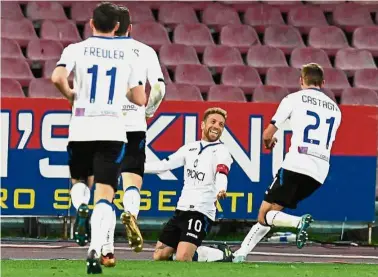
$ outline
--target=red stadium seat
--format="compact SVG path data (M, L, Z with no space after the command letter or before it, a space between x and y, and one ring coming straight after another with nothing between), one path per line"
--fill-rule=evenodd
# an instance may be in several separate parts
M1 18L12 19L17 20L25 18L20 7L18 3L16 2L6 2L2 1L1 4Z
M199 89L199 88L193 85L179 84L175 84L171 83L167 85L165 99L167 101L203 101L203 98Z
M288 67L276 67L274 68L269 68L266 75L266 85L281 86L287 88L290 92L294 92L299 90L300 88L300 70L294 68Z
M283 87L277 86L259 86L254 90L253 97L253 102L261 103L277 103L281 102L281 100L289 94L289 93L288 89Z
M353 75L354 71L356 70L368 68L376 68L373 57L371 53L365 50L361 50L350 48L342 49L337 52L335 60L335 67L345 71L349 77L350 76Z
M198 23L198 19L194 10L190 5L181 4L180 2L176 2L178 3L166 4L162 5L159 10L159 21L164 24L169 26L170 27L174 27L179 24L184 23L182 24Z
M96 6L97 6L98 2L91 2L87 1L83 2L77 1L79 2L73 2L71 9L71 19L79 23L83 23L88 21L93 15L93 11Z
M214 3L214 4L207 6L203 12L202 17L202 22L207 25L214 29L217 32L221 30L222 26L234 24L241 24L240 18L239 17L236 11L231 7L218 3Z
M292 51L290 61L291 66L295 68L300 68L305 64L307 64L312 62L316 63L320 65L324 68L332 68L332 66L327 54L326 54L325 50L308 47L304 48L297 48Z
M130 12L131 18L131 22L133 23L146 22L151 21L155 21L155 19L151 10L149 6L146 4L142 2L138 1L139 2L131 2L126 5Z
M337 102L335 96L334 92L333 91L333 90L323 88L322 91L325 95L326 95L336 103Z
M205 47L210 45L214 45L214 41L209 30L206 25L199 23L197 24L181 24L176 27L174 31L173 38L173 42L177 44L181 44L194 46L197 52L203 53Z
M89 21L88 23L86 23L84 28L83 39L87 39L88 37L92 36L92 29L90 27Z
M202 11L208 6L212 4L212 2L208 1L183 1L181 2L189 5L195 9L197 11Z
M277 48L264 45L254 46L249 49L247 56L247 61L248 65L253 67L257 69L260 74L265 74L268 69L272 67L287 67L288 65L284 54L281 50Z
M38 78L31 80L29 87L28 96L31 98L64 98L57 88L54 86L50 79Z
M288 16L288 24L297 27L301 33L309 34L311 27L327 26L328 24L326 19L321 9L311 6L302 6L293 9L289 11Z
M24 59L5 58L1 58L1 77L3 78L14 79L18 81L19 81L22 86L28 86L29 83L34 77L32 73L26 60Z
M235 10L239 12L247 12L245 11L251 7L251 6L258 5L256 2L257 1L217 1L219 2L227 5L232 7Z
M161 68L164 78L166 84L168 83L172 83L172 81L170 77L169 73L167 69L164 65L161 64Z
M175 69L177 65L182 64L200 64L197 54L194 48L195 47L177 44L167 44L169 45L164 45L161 47L159 52L160 62L166 66L170 69Z
M350 47L349 46L345 33L339 28L334 26L327 26L325 27L314 27L310 30L308 42L309 46L314 48L323 49L329 55L334 56L339 49Z
M298 30L292 26L280 25L275 26L270 26L266 28L264 36L264 41L266 45L279 48L286 54L290 54L293 49L303 47L305 46L303 42L302 38Z
M241 65L233 65L231 66L226 66L222 72L221 83L225 85L239 87L247 94L251 94L254 88L263 84L257 71L257 70L249 66Z
M378 57L378 26L372 26L370 27L361 27L356 29L353 34L353 39L352 44L354 48L368 50L374 55L372 56Z
M325 84L324 88L332 90L336 95L340 95L343 89L349 88L351 87L349 83L346 75L343 71L339 69L329 68L324 68L324 74Z
M41 38L48 40L60 41L64 46L81 41L81 38L75 24L71 21L68 20L64 21L53 21L47 20L42 23L40 34Z
M279 9L268 5L258 4L260 5L251 5L246 11L244 17L244 23L250 25L255 28L257 32L262 33L264 32L267 26L276 25L284 25L285 23L283 19L282 15Z
M370 89L373 90L378 91L378 69L361 69L363 70L358 70L355 72L354 79L354 87Z
M322 10L328 12L332 12L335 8L337 6L341 4L345 3L345 1L305 1L308 2L311 4L316 5Z
M132 34L133 38L142 42L150 46L156 50L158 50L162 45L169 44L171 43L169 39L168 34L164 26L159 23L155 22L144 22L142 23L135 24L133 25Z
M209 67L215 68L216 72L220 73L225 66L234 65L244 65L243 60L239 51L235 48L227 46L219 45L215 45L213 46L209 46L205 49L203 57L203 63Z
M21 86L19 82L13 79L9 79L1 78L1 96L2 98L9 97L25 97Z
M3 38L1 38L1 57L12 58L24 58L24 56L18 43L15 41L11 39Z
M63 46L60 42L49 40L33 40L29 42L27 49L27 56L30 60L35 61L43 61L53 59L59 59L61 55L63 50Z
M207 101L214 102L247 102L247 101L243 92L240 88L231 86L221 85L216 85L211 87L208 93Z
M178 84L189 84L198 86L201 92L207 92L210 86L214 85L215 83L210 72L206 66L202 65L177 65L175 72L175 82Z
M5 19L1 19L1 37L2 37L15 40L22 47L26 47L29 41L29 40L36 39L38 38L34 29L33 25L31 21L25 18L23 19L17 20Z
M363 88L348 88L343 91L341 98L341 104L348 105L378 105L378 96L377 92L374 91L369 89Z
M220 44L232 47L238 48L241 53L247 53L250 46L260 45L260 41L256 32L251 26L245 25L227 25L222 28L220 35Z
M62 6L59 3L51 1L52 2L40 2L34 1L36 2L30 2L27 4L26 11L26 16L32 20L43 20L47 19L54 20L67 20L67 17Z
M338 5L335 9L333 13L333 20L335 25L340 27L348 32L353 32L356 28L361 27L367 25L373 25L372 19L370 15L370 12L368 7L351 3L347 3L342 5Z
M56 65L58 61L58 59L51 59L53 60L49 60L45 61L43 68L43 78L51 78L52 74L52 73L56 67ZM73 80L73 72L70 73L68 80L72 82Z
M299 1L276 1L262 0L263 3L266 4L272 5L272 6L277 8L282 12L288 12L293 8L302 6L302 3Z

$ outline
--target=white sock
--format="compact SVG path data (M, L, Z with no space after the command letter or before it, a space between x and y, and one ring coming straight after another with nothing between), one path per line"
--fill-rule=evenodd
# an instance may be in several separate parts
M198 262L213 262L218 261L223 259L224 254L221 250L209 247L203 246L201 246L197 248L198 258Z
M114 206L108 201L104 199L100 199L96 204L93 211L91 218L91 241L90 246L88 250L88 254L92 250L96 251L97 255L100 255L102 247L106 242L107 235L109 230L112 223L113 218Z
M103 246L102 249L102 253L104 256L108 254L109 253L113 253L114 255L114 235L116 224L116 214L114 209L112 216L112 219L109 230L108 231L106 242Z
M242 243L241 248L235 252L234 256L247 256L249 252L253 250L254 248L269 231L270 231L271 227L262 225L263 224L258 223L253 226L247 235Z
M289 215L280 211L269 211L266 215L266 223L272 226L283 227L292 227L297 228L301 220L301 217Z
M72 186L70 194L71 196L72 204L75 208L77 210L81 204L88 204L90 199L90 190L86 184L82 183L77 183Z
M140 199L141 201L140 193L138 188L134 186L131 186L127 188L124 193L123 200L124 210L127 211L128 211L137 218L139 213L140 205Z

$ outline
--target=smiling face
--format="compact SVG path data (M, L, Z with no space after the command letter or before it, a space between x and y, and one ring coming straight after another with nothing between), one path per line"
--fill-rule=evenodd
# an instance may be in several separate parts
M220 113L210 113L209 115L205 116L204 120L203 120L201 125L202 133L202 140L208 141L209 142L213 142L218 140L221 136L223 132L225 124L225 117Z

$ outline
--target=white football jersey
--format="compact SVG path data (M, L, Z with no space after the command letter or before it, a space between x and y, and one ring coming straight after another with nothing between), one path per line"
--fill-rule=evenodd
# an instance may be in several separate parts
M66 46L56 66L65 66L69 74L72 70L74 73L74 85L73 89L76 94L76 98L72 108L72 116L69 128L69 141L95 141L97 140L126 141L124 122L121 110L128 88L132 88L144 84L144 72L139 66L137 59L137 55L133 52L130 43L130 50L125 47L125 41L128 38L113 38L97 36L92 36L84 41Z
M226 167L227 173L231 168L233 160L226 146L221 141L212 142L208 142L201 140L184 145L176 152L167 158L171 170L179 167L184 166L184 185L176 208L183 211L197 211L205 215L214 221L216 213L216 204L218 191L215 180L218 166L222 166ZM145 172L153 171L155 165L159 166L159 163L147 163Z
M146 77L151 84L157 83L159 79L164 79L164 77L160 65L158 57L154 49L147 45L143 43L136 40L130 38L129 41L133 44L132 51L137 55L139 64L143 68L144 74L144 85L146 82ZM146 117L145 113L146 107L144 106L138 106L132 103L126 98L123 105L122 110L125 117L126 131L130 132L139 131L146 131L147 129Z
M290 94L283 99L272 119L272 123L278 128L289 118L292 131L291 146L284 159L282 167L288 170L307 175L313 178L323 184L329 172L329 164L332 146L336 136L336 134L341 122L341 111L335 102L318 89L307 89L294 93Z

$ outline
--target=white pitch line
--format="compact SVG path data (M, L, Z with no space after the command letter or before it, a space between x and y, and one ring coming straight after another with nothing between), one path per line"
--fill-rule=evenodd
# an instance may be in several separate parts
M378 260L378 256L351 255L346 255L324 254L311 254L291 253L269 252L250 252L249 255L260 256L274 256L289 257L293 257L324 258L329 258L352 259L369 259ZM62 248L69 249L88 249L88 246L83 247L75 246L69 246L67 247L63 246L41 245L29 245L7 244L2 244L1 247L10 248L25 248L48 249L58 249ZM116 250L132 251L132 249L128 247L115 247L115 251ZM152 248L143 248L143 251L148 252L152 252L156 249Z

